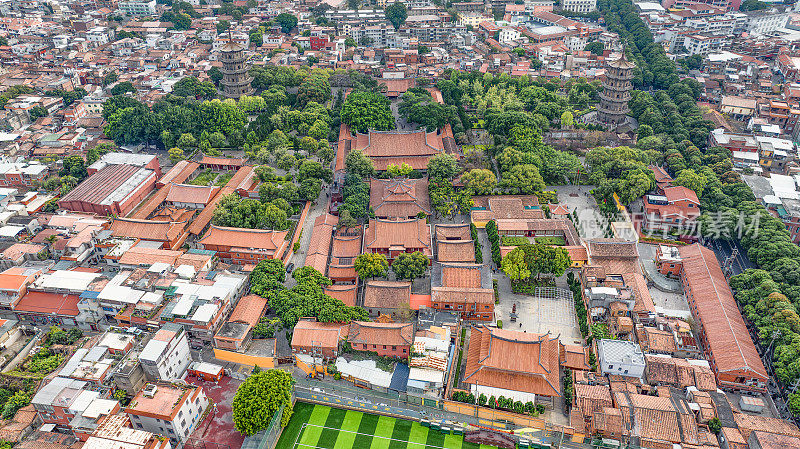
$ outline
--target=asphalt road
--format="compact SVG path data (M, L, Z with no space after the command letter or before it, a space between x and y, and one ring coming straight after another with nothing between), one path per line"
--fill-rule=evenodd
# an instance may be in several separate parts
M738 253L732 264L731 276L739 274L750 268L756 268L756 266L747 258L746 251L743 249L738 241L716 240L709 239L705 242L706 246L713 250L716 255L720 265L724 265L725 260L729 258L733 252L733 248L738 248Z

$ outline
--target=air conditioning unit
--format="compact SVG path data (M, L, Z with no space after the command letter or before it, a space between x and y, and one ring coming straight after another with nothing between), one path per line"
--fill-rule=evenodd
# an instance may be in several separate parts
M143 390L143 396L146 397L150 398L154 398L158 388L155 384L147 384Z

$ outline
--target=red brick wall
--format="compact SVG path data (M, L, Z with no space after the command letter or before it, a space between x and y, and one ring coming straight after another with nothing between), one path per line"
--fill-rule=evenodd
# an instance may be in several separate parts
M366 344L356 343L352 345L354 350L368 351L377 353L379 356L394 357L407 358L410 353L410 345L403 345L397 346L377 344Z

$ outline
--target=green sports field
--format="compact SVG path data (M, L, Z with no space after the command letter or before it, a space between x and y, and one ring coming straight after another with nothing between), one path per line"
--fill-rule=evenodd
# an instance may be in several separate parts
M294 408L294 413L289 423L283 431L275 449L406 449L497 449L491 446L465 442L460 435L444 435L437 431L424 427L417 422L306 403L297 401Z

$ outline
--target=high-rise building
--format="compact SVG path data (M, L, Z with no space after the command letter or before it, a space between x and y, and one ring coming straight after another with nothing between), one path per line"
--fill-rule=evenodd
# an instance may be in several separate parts
M593 11L597 9L596 5L598 0L563 0L562 7L563 10L578 13L588 13Z
M600 103L597 109L600 122L614 126L621 124L624 120L629 110L628 103L631 97L633 71L635 64L627 60L623 52L622 57L608 62L606 70L606 77L603 83L603 91L600 95Z
M220 58L223 64L222 72L223 77L220 83L222 87L222 93L225 97L237 99L243 95L247 95L252 92L251 83L251 79L248 75L248 66L244 54L245 46L231 40L222 46Z

